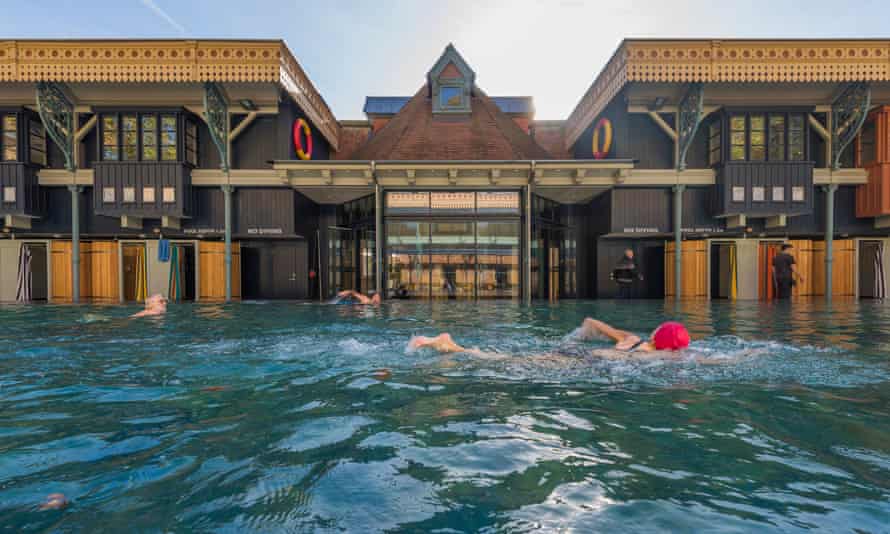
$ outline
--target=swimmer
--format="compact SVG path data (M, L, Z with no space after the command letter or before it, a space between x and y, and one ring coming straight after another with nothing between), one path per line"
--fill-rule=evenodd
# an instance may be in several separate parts
M145 302L145 309L142 311L132 315L131 317L135 318L151 316L159 316L165 314L167 307L167 298L160 294L156 294L147 298Z
M381 303L381 298L379 293L369 297L359 292L352 290L345 290L338 293L337 296L340 300L348 298L354 299L358 304L379 306Z
M632 359L636 360L679 359L683 357L677 352L688 347L690 340L688 332L682 324L673 322L662 323L648 339L644 340L634 334L614 328L603 322L590 318L586 318L576 333L582 339L605 336L616 342L613 349L601 349L592 351L592 356L608 359ZM410 350L429 348L444 354L455 353L486 354L476 349L467 349L456 343L448 333L442 333L435 337L418 336L411 339L408 346ZM559 355L538 355L537 357L549 358L560 357Z

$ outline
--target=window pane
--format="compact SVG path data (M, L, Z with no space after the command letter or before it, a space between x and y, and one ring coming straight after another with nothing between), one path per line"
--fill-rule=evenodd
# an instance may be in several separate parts
M118 158L118 152L116 146L103 146L103 160L116 161Z
M789 160L801 161L805 159L805 134L803 116L799 114L790 115L789 126Z
M750 136L750 141L751 145L765 145L765 139L764 132L758 131L752 129Z
M163 203L174 203L176 200L175 187L164 187L162 191L163 199Z
M746 129L745 124L745 116L733 116L731 119L731 129L734 131L743 131Z
M119 159L118 134L118 119L116 115L103 115L102 120L102 152L103 160L115 161Z
M142 139L142 160L157 160L158 152L157 118L153 115L145 115L141 117Z
M784 202L784 196L785 188L782 186L774 186L772 189L772 200L775 202Z
M745 188L740 186L732 186L732 202L745 202Z
M805 202L805 192L804 187L800 186L792 186L792 201L797 202Z
M155 203L155 187L143 187L142 203Z
M138 159L137 146L135 145L125 145L123 148L123 159L127 161L133 161Z
M733 145L731 148L731 160L737 160L741 161L745 160L745 146Z
M8 161L14 161L18 159L17 144L17 119L16 115L5 115L3 118L2 131L3 135L1 141L3 148L3 160Z
M177 155L176 146L177 140L176 117L169 115L163 115L161 118L161 158L166 161L177 160Z
M10 203L16 203L16 188L13 186L5 186L3 189L3 202Z
M440 105L443 107L461 107L463 102L462 95L462 87L440 87Z
M733 145L740 145L744 146L746 142L745 132L737 132L733 131L731 135L731 141Z
M519 221L508 221L486 222L478 221L476 225L477 229L477 271L478 283L477 296L481 298L502 297L519 298L519 255L521 230Z
M103 203L115 203L115 187L103 187Z
M765 146L762 145L756 146L752 144L750 148L750 161L761 161L765 160Z
M750 118L750 124L751 130L765 130L765 125L764 116L760 115L752 115Z
M752 189L752 200L756 202L761 202L765 200L765 188L761 186L754 186Z
M860 137L860 160L863 165L873 162L875 159L875 121L869 121L863 126Z
M781 115L771 115L769 121L769 159L773 161L781 160L785 160L785 117Z

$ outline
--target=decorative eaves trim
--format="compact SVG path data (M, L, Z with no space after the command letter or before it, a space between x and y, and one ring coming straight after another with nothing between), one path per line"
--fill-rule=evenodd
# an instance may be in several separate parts
M566 147L570 148L626 84L631 82L650 83L732 83L775 83L879 81L890 81L890 40L624 40L566 121Z
M65 83L109 82L114 83L201 83L205 82L236 83L276 83L290 95L335 150L339 147L339 127L332 112L285 44L279 40L248 41L186 40L13 40L0 42L0 82L27 82L50 81Z

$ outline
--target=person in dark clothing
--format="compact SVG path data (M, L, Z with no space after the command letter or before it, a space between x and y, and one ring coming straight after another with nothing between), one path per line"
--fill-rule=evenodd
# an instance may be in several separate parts
M633 283L637 280L643 280L642 274L638 270L634 258L634 252L630 249L626 249L623 257L618 263L612 273L611 277L618 285L618 298L623 299L627 299L632 298L632 293Z
M803 278L799 273L795 267L796 263L793 254L793 245L785 243L781 246L781 250L773 259L773 278L776 296L777 299L787 299L791 297L796 276L797 281L803 282Z

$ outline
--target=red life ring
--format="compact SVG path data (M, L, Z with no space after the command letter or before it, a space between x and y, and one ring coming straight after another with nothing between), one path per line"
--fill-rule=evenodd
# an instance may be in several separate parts
M293 127L293 141L297 155L302 160L310 160L312 156L313 144L312 133L307 121L301 118L295 120ZM303 142L301 139L301 132L305 139L306 143L304 148Z
M613 133L611 121L606 118L601 118L597 123L593 133L592 144L592 154L594 159L605 159L609 152L611 147ZM600 149L600 131L603 130L603 138L602 149Z

